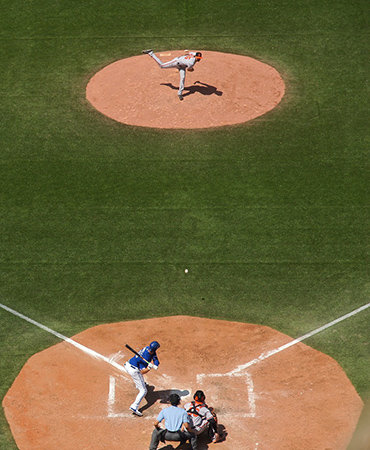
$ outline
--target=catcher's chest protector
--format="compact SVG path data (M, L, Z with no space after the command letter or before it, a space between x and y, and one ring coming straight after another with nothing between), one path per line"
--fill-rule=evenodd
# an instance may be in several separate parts
M198 416L202 418L205 417L196 409L199 408L206 407L206 405L204 404L200 404L196 405L194 401L191 402L192 406L192 407L187 410L187 413L194 416Z

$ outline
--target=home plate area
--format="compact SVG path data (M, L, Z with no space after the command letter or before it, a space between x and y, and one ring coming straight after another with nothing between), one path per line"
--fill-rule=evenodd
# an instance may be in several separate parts
M153 423L161 409L168 407L168 395L176 391L180 396L183 404L192 398L194 392L200 388L206 395L206 403L214 408L217 414L220 428L227 431L226 439L216 447L224 450L289 449L346 449L357 423L362 407L362 402L343 370L332 358L301 343L290 347L266 360L257 361L258 356L292 341L291 337L265 326L185 316L175 316L102 325L85 330L71 339L104 356L106 360L95 358L66 342L59 343L31 357L24 366L3 400L4 411L18 448L22 450L83 449L143 450L149 448ZM130 413L129 407L138 393L130 376L119 369L133 354L124 347L126 343L138 350L154 340L160 341L161 346L158 352L160 368L145 375L148 392L140 407L144 417L137 417ZM202 439L199 448L203 450L213 446ZM159 446L168 450L172 447L168 443ZM118 366L114 367L106 361L115 362ZM189 443L181 448L190 449ZM255 359L255 364L247 365Z
M218 374L201 376L200 380L194 388L186 389L179 389L174 387L169 389L164 386L155 386L148 385L148 393L146 397L146 403L141 409L144 414L143 418L154 421L157 417L158 413L145 413L146 410L150 411L152 405L157 402L164 407L168 407L168 398L171 393L175 393L179 395L183 403L193 400L192 395L198 388L207 392L207 400L212 398L212 406L220 402L221 406L217 408L218 414L224 416L230 416L234 418L256 417L256 411L255 400L252 377L246 373L232 376ZM127 411L127 397L132 390L131 383L128 383L128 378L124 376L114 376L110 375L107 403L107 417L112 418L123 418L132 417L132 413ZM246 397L246 403L235 405L234 399L240 397ZM230 399L225 399L225 383L226 383ZM169 381L171 377L164 377Z

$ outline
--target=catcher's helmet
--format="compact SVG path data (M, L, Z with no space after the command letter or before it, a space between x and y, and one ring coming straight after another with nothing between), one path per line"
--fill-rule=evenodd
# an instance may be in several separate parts
M149 346L150 350L154 352L160 347L160 344L156 341L152 341Z
M193 397L195 401L204 402L205 400L205 395L203 391L201 390L197 390L194 395Z

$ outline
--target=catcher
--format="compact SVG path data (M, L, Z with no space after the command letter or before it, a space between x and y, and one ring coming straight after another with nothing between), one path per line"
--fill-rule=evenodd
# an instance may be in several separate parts
M194 400L185 404L184 407L188 414L191 420L192 431L195 435L199 435L207 430L209 438L215 443L219 442L224 439L218 432L218 422L216 414L213 408L208 406L205 402L205 395L203 391L197 390L193 396Z

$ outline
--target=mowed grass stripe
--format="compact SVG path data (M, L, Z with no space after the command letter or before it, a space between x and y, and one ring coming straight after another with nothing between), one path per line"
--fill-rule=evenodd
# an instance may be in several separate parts
M126 2L36 0L28 3L15 1L0 10L0 76L0 233L0 300L70 336L99 323L178 314L187 314L268 325L295 337L369 301L368 258L368 230L367 72L367 2L338 0L296 2L206 1L199 3L194 0ZM288 86L286 96L276 110L246 125L202 132L170 132L122 126L94 111L85 100L85 86L91 76L110 62L134 55L149 47L160 49L195 48L224 51L255 57L279 70ZM344 369L364 399L369 393L368 311L310 340L308 344L334 357ZM1 360L0 392L4 395L28 357L55 343L55 339L0 314ZM0 448L15 449L5 418L1 416Z

